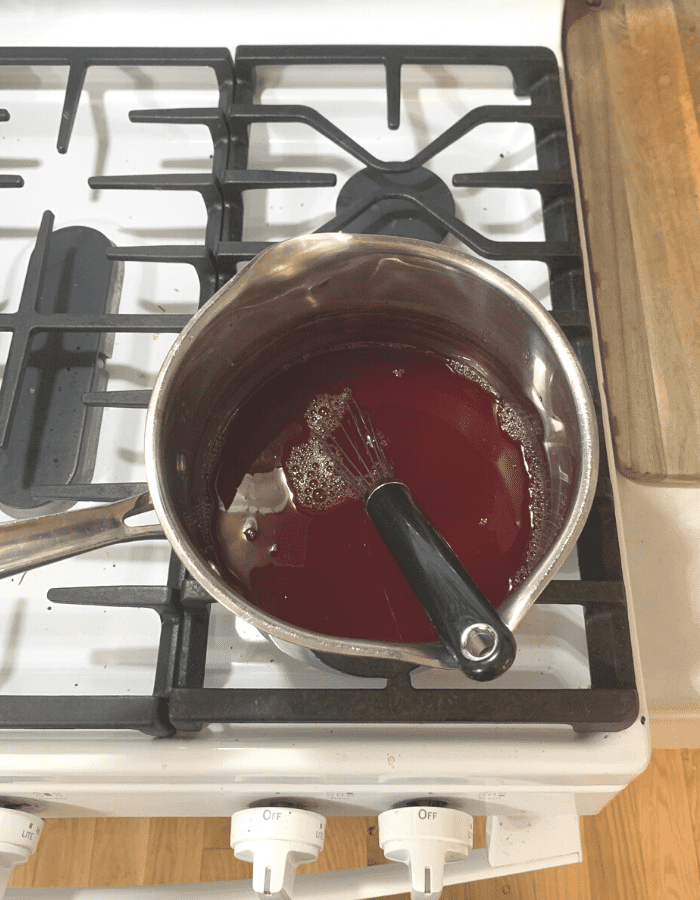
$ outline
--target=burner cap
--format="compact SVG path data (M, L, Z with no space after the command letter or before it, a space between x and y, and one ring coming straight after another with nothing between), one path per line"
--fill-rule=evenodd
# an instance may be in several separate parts
M454 213L454 202L450 189L437 175L422 167L406 173L388 173L366 168L353 175L339 192L336 209L339 215L379 192L390 194L397 190L408 189L419 195L425 204L436 210ZM345 230L354 233L382 234L440 242L448 234L448 229L429 219L423 209L408 200L389 198L380 199L350 222Z

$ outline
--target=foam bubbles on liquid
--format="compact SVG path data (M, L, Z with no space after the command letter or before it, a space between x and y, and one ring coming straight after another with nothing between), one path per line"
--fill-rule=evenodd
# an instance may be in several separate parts
M323 438L339 426L347 409L350 391L346 390L337 395L321 394L314 397L307 408L305 418L310 431L309 439L291 450L286 465L287 476L290 480L295 500L306 509L325 512L355 497L354 493L338 473Z
M537 440L533 423L528 423L528 413L519 411L513 405L502 398L483 372L476 367L464 362L451 361L447 364L455 373L475 383L495 398L497 419L500 427L505 433L520 445L528 478L529 505L530 521L532 531L524 562L510 580L511 589L524 581L537 563L546 544L546 540L549 533L547 526L549 505L548 476L547 464L543 449Z
M511 581L513 587L522 583L535 565L545 547L546 538L549 532L547 527L549 503L548 505L549 492L547 488L547 467L544 451L536 439L533 427L526 422L526 414L521 414L510 404L500 398L497 402L497 416L501 429L521 446L525 468L528 475L529 509L532 532L523 564L514 575Z
M305 414L307 424L313 436L323 437L337 428L340 424L347 410L351 394L350 389L346 389L336 396L326 393L315 396L310 402Z

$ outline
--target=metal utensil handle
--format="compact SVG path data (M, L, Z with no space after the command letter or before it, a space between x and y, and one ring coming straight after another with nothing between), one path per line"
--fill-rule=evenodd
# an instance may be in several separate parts
M128 517L154 509L149 492L140 495L97 507L13 522L0 524L0 577L10 576L29 569L95 549L126 541L163 537L164 533L160 524L133 526L124 523Z
M507 670L515 659L516 643L513 635L467 572L449 545L441 536L415 501L407 487L400 482L390 482L377 487L365 500L367 512L401 569L444 643L453 652L459 668L472 679L483 681L491 680Z

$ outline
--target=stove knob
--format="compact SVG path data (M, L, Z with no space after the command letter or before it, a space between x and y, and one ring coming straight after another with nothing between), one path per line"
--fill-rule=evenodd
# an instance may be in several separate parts
M290 900L296 869L299 864L315 861L322 850L325 830L325 817L303 809L276 807L259 807L239 811L232 817L231 844L236 858L253 863L253 889L262 900Z
M0 809L0 897L2 897L13 870L16 866L26 863L36 850L43 826L43 820L32 814L10 809Z
M459 810L426 806L412 806L389 810L379 814L379 843L388 859L405 863L409 866L411 882L411 895L414 900L436 900L442 892L445 863L466 859L473 842L473 820L471 816Z

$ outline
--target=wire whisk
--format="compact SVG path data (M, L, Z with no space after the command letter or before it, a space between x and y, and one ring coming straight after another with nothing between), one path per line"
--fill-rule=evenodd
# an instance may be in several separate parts
M349 423L346 427L344 416L335 429L321 436L332 456L335 468L346 483L359 496L364 498L381 484L396 480L372 421L368 414L363 412L349 390L345 406Z
M475 583L445 539L440 534L416 502L407 486L396 479L369 413L359 407L350 390L346 389L339 397L333 399L337 404L329 418L320 417L314 430L340 478L364 503L367 514L390 551L443 641L453 655L457 666L471 678L482 681L493 679L507 670L515 659L516 645L513 635Z

